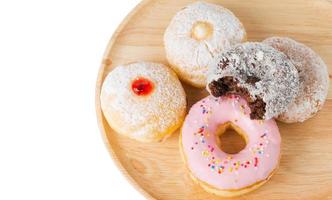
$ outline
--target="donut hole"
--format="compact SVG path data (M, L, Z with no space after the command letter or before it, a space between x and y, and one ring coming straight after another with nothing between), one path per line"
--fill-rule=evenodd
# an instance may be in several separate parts
M210 23L206 22L198 21L193 25L192 32L192 37L198 41L205 40L211 37L213 32L213 27Z
M243 150L246 146L247 142L246 141L245 134L240 128L236 126L231 123L226 123L226 124L219 126L217 133L217 144L220 149L224 152L228 154L236 154Z

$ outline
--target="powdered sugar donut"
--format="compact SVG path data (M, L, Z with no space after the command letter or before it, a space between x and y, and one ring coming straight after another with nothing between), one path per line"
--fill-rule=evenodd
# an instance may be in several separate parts
M146 142L155 141L159 141L169 135L181 125L185 115L186 109L186 99L184 90L175 73L167 67L161 64L146 62L141 62L118 66L109 73L102 86L100 99L103 112L110 126L119 133L140 141Z
M252 42L249 42L237 45L228 51L223 53L213 61L209 67L208 80L208 84L207 88L212 95L216 97L232 94L240 95L248 101L251 111L250 115L252 119L270 119L277 116L285 111L290 103L292 102L298 93L299 87L299 80L298 73L295 67L285 55L270 46L262 43Z
M279 131L277 125L273 119L264 121L251 120L249 115L250 110L245 100L237 97L228 97L216 98L209 96L195 104L190 110L183 125L180 140L180 147L183 158L188 168L193 179L201 185L208 192L223 196L237 196L251 191L266 183L275 171L278 166L280 158L280 148L281 140ZM229 154L221 151L219 137L229 127L233 127L246 141L246 148L235 154Z
M297 96L294 100L288 107L286 111L278 116L278 120L289 123L302 122L312 117L322 108L325 101L328 93L329 83L329 76L328 72L327 67L323 61L318 54L316 54L313 50L306 46L289 38L281 37L272 37L263 41L264 43L269 45L282 52L288 57L297 69L299 74L300 86L299 92Z
M170 64L182 80L196 87L205 87L206 83L206 77L207 67L212 58L219 53L235 44L242 42L246 39L246 33L244 28L240 21L236 18L232 12L222 6L201 2L197 2L184 8L175 15L167 29L164 36L164 41L167 58Z

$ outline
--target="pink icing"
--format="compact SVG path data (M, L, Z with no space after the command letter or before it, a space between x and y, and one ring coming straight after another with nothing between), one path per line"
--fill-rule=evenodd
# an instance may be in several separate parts
M265 121L261 121L251 120L249 116L250 110L245 100L235 96L229 97L216 98L209 96L195 104L191 109L185 120L182 130L182 138L183 152L187 161L188 166L192 174L201 181L222 190L239 189L249 186L267 178L278 165L280 154L280 146L281 140L279 131L277 125L273 119ZM248 140L245 148L236 154L228 154L224 152L217 146L215 133L218 126L227 122L231 122L241 128L247 135Z

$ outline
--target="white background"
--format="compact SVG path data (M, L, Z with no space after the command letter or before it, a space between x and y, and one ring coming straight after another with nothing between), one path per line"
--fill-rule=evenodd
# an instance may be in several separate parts
M0 200L17 200L31 199L35 200L112 199L144 199L124 178L113 162L104 144L97 125L94 103L95 84L100 63L108 41L116 28L122 20L139 1L139 0L30 0L0 0Z

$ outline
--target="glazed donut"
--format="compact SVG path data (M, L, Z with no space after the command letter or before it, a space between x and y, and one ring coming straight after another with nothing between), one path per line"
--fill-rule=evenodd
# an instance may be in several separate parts
M215 98L210 96L195 104L190 110L183 125L180 140L180 148L184 160L192 178L208 192L222 196L237 196L252 191L265 183L272 175L275 171L279 163L280 155L280 146L281 140L278 128L274 120L261 121L251 120L249 116L250 110L245 100L236 96ZM219 147L219 136L230 126L243 136L247 143L245 148L236 154L228 154L222 151Z
M167 58L171 66L182 80L191 85L202 88L206 86L206 74L209 61L218 54L231 46L246 40L246 33L244 28L240 21L236 18L232 12L222 6L201 2L196 2L184 8L176 14L167 28L164 37L164 41Z
M264 43L269 45L282 52L288 57L297 69L299 74L300 85L298 94L292 103L288 106L287 110L279 115L277 119L283 122L289 123L302 122L312 117L322 108L327 97L329 85L329 76L328 72L327 67L323 61L318 54L316 54L313 50L306 46L289 38L281 37L272 37L263 41Z
M103 112L106 119L111 127L117 132L126 136L143 142L160 141L173 132L182 124L186 111L186 96L183 88L175 73L167 67L161 64L146 62L141 62L118 66L109 73L102 86L100 99Z
M236 94L245 98L249 104L251 110L250 119L270 119L284 112L289 104L291 103L298 93L299 87L299 80L298 73L295 67L284 54L265 44L254 42L249 42L237 45L228 51L221 54L209 65L208 80L207 90L214 96L218 97L230 94Z

